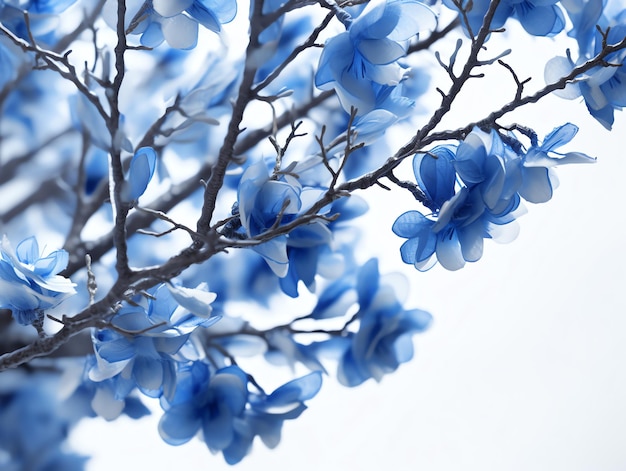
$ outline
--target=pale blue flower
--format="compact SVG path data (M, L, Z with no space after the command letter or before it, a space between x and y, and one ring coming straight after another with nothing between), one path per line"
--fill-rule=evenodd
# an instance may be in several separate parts
M302 186L296 177L288 174L282 174L274 178L270 177L265 163L261 161L250 166L243 174L238 189L238 210L242 228L246 237L256 237L273 228L291 222L323 193L324 189ZM290 267L290 259L287 248L306 248L323 245L330 242L333 234L323 221L315 221L309 224L296 228L287 235L280 235L253 247L256 252L263 256L274 273L281 278L286 277Z
M166 41L170 47L178 49L192 49L197 45L199 24L212 31L221 32L221 25L233 20L237 11L237 5L236 0L128 0L127 4L126 27L131 34L141 34L141 44L153 48ZM110 0L105 5L103 15L109 26L115 27L117 2Z
M424 205L433 212L429 216L414 210L405 212L394 223L392 229L396 235L408 239L400 248L402 260L423 271L430 268L438 261L445 269L454 270L462 268L466 262L474 262L482 257L484 238L493 238L503 242L511 241L517 234L516 218L523 213L522 199L532 203L542 203L550 200L557 181L551 167L562 164L595 162L593 158L579 152L557 153L556 149L571 141L579 128L569 123L554 129L539 145L535 135L531 137L531 145L528 150L512 135L506 136L507 142L495 131L487 133L475 128L458 146L439 146L426 153L416 155L413 165L416 180L425 197Z
M42 315L43 311L54 307L76 292L74 288L75 284L68 279L57 274L67 266L68 260L68 253L64 250L58 250L42 257L37 241L33 236L19 243L14 252L7 237L4 235L0 247L0 308L10 309L14 317L20 324L27 325Z
M274 448L280 443L283 421L298 418L307 407L304 402L314 397L320 390L322 383L322 377L320 371L315 371L305 376L293 380L281 386L268 395L262 393L250 394L249 399L249 407L245 410L243 418L235 421L235 433L232 441L223 451L226 462L230 464L237 464L250 451L254 437L259 436L263 443L270 449Z
M555 129L545 137L542 143L531 146L523 156L521 168L522 182L518 191L521 197L532 203L544 203L551 199L557 181L551 169L558 165L577 163L594 163L596 159L580 152L569 152L562 155L555 150L572 140L579 128L571 123L568 123Z
M428 328L432 319L430 314L419 309L405 310L401 304L394 287L387 283L380 283L377 259L372 259L361 268L358 275L356 287L359 309L355 317L359 320L358 330L354 333L350 332L347 336L334 339L334 343L339 343L343 351L339 362L338 379L344 385L354 387L371 378L381 381L384 376L395 371L402 364L413 358L412 336Z
M212 375L207 365L201 362L195 362L179 367L176 393L171 401L161 401L165 411L159 423L159 433L166 442L173 445L179 445L187 442L201 430L203 438L210 450L214 452L222 451L232 443L235 435L235 420L242 416L248 400L247 376L238 366L231 366L219 369Z
M404 262L412 264L419 270L428 270L438 261L445 269L454 270L462 268L466 262L474 262L481 258L483 251L483 238L496 238L503 240L516 236L517 226L511 224L520 212L519 208L521 199L517 191L522 181L517 170L521 162L520 157L493 132L488 134L476 129L457 147L449 146L437 147L425 154L415 156L413 166L417 181L426 196L425 205L434 212L428 217L417 211L407 211L396 220L392 228L396 235L408 239L401 247L401 255Z
M99 330L93 334L97 363L90 371L89 376L92 381L100 382L115 377L120 377L115 396L123 398L136 386L146 395L156 397L163 395L170 397L174 394L176 377L177 362L186 360L183 355L177 355L186 344L192 332L199 326L208 327L219 320L220 316L211 316L210 303L215 299L215 295L204 290L170 286L160 286L154 293L154 299L150 300L147 312L142 306L124 306L111 320L112 328Z
M517 19L529 34L537 36L552 36L562 31L565 26L564 16L561 10L557 5L558 0L502 0L496 9L490 26L492 30L501 28L510 17ZM463 8L467 8L471 3L471 8L467 12L467 18L472 32L475 36L480 29L490 4L489 0L462 1ZM458 6L449 0L444 0L444 5L451 9L458 10ZM468 29L464 23L464 28Z
M557 96L568 99L575 99L582 96L589 112L595 119L607 129L611 130L614 120L614 111L622 109L626 104L626 65L624 65L626 53L623 49L608 55L604 60L609 63L617 65L612 67L598 66L593 68L575 79L576 81L567 85L564 90L558 90L554 92ZM557 56L546 63L544 74L547 83L552 83L569 74L576 65L586 62L590 57L582 55L576 63L569 57ZM621 24L611 24L606 39L608 44L614 44L620 42L626 35L626 17ZM602 36L596 31L593 55L598 54L602 48Z
M364 114L374 109L381 86L396 86L405 78L406 70L397 61L406 54L406 41L422 30L433 30L436 26L436 16L426 5L414 0L376 0L368 3L360 15L352 20L344 20L347 31L328 40L323 49L315 79L316 87L323 89L335 89L344 109L357 108L359 114Z

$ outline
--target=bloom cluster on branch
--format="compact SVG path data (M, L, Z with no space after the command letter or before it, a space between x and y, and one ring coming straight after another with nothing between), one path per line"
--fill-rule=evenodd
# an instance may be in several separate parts
M383 379L413 357L413 337L427 330L433 320L427 311L407 306L401 279L379 273L379 262L362 242L362 227L372 204L369 189L393 190L417 207L406 212L387 207L396 222L388 229L373 221L373 231L399 245L400 259L424 272L437 263L451 271L482 258L484 239L513 240L524 203L548 203L557 184L554 166L595 161L582 152L563 151L579 130L565 118L541 141L531 123L506 122L514 111L555 93L566 98L582 97L590 115L609 130L625 101L626 10L619 0L444 0L442 4L415 0L249 0L0 0L0 351L0 469L84 469L86 458L68 452L64 443L69 429L86 416L141 418L150 412L144 403L156 399L163 410L158 430L165 443L179 446L197 437L232 465L248 455L257 437L271 449L279 443L284 422L300 417L329 375L348 388ZM502 34L513 21L539 41L569 41L578 48L546 63L545 84L530 93L521 74L503 60L510 51L493 55L491 45L510 40ZM514 79L500 107L486 111L483 119L447 130L444 121L470 81L477 82L496 67L505 67ZM266 360L264 369L246 364L250 357ZM63 396L56 390L62 376L68 390ZM510 38L516 48L525 38Z

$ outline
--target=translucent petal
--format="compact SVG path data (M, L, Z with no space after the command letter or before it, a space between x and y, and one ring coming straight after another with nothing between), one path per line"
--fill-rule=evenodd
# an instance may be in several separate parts
M516 12L524 29L530 34L538 36L546 36L555 34L561 31L565 25L564 19L560 10L555 5L545 6L537 6L527 1L523 3L524 7L520 7L516 8Z
M337 80L337 72L343 70L349 66L353 59L354 55L353 45L347 33L341 33L327 41L322 51L315 78L315 84L318 88L330 82Z
M522 185L519 191L520 196L530 203L543 203L548 201L552 198L553 191L548 169L541 167L530 167L523 170L523 180Z
M198 37L198 23L189 18L184 15L178 15L171 18L166 18L161 21L161 25L164 38L171 47L177 49L191 49L196 46Z
M173 355L177 353L182 347L188 339L190 334L185 334L183 335L179 335L168 337L159 336L154 338L153 340L155 348L158 352L164 353L169 355Z
M114 420L121 414L126 402L122 400L117 400L114 395L114 392L110 389L105 387L97 388L91 403L91 406L98 415L106 420Z
M555 83L563 77L568 75L574 67L574 66L567 57L557 56L548 61L545 66L544 73L544 78L546 83L549 84ZM576 83L572 83L567 85L564 89L556 90L552 93L562 98L569 99L574 99L581 96L581 91L579 85Z
M151 147L142 147L134 155L131 161L128 177L129 193L130 200L136 200L143 194L154 174L156 163L156 153Z
M327 225L320 223L312 223L297 228L290 233L288 239L288 245L291 247L313 247L325 244L330 243L332 239L332 232Z
M25 311L34 310L38 309L40 306L40 298L36 292L32 290L29 286L21 284L17 284L5 281L4 279L0 278L0 293L2 293L2 297L0 301L0 306L12 310L17 309Z
M160 15L164 17L172 17L181 13L186 9L190 7L194 2L194 0L152 0L152 5L155 11Z
M361 310L366 310L372 301L373 297L376 293L378 291L379 281L378 260L374 258L367 261L360 269L357 278L357 290L358 302Z
M237 374L228 367L219 371L211 380L210 387L215 393L215 398L233 414L238 415L244 408L247 402L246 379L241 377L241 369Z
M411 210L404 213L398 217L392 226L392 230L397 236L405 238L413 238L421 235L425 229L430 230L434 224L434 222L428 219L422 214L420 212Z
M211 9L207 9L200 1L194 1L192 7L188 9L188 13L206 28L212 31L217 32L221 31L221 25L219 21L216 17L214 13ZM225 4L230 2L224 2Z
M617 72L614 76L605 83L602 88L609 102L614 106L619 106L621 107L626 106L626 74L622 72Z
M453 271L463 268L465 264L458 236L456 231L450 231L449 233L441 236L437 239L436 253L438 261L446 269Z
M490 225L488 229L489 234L495 242L503 244L512 242L519 235L520 227L516 220L510 223L505 225Z
M130 359L135 355L135 349L133 344L125 338L118 338L120 339L113 340L100 345L97 350L99 356L108 362L113 363Z
M267 397L265 404L264 410L269 413L282 413L298 406L301 402L313 398L319 391L322 384L322 377L320 371L315 371L305 376L298 378L287 383L277 389Z
M139 307L132 307L128 308L125 308L121 311L112 319L112 323L118 328L127 331L140 331L152 327L152 325L148 319L147 315L143 308Z
M412 0L406 0L402 2L396 2L392 4L401 10L398 16L398 22L393 30L388 36L391 40L401 41L409 39L417 33L425 31L434 31L437 26L437 16L428 6L420 2Z
M200 4L212 12L222 24L230 22L235 18L237 11L237 4L236 0L195 0L194 6Z
M173 407L164 413L159 422L159 433L164 441L171 445L180 445L189 441L197 432L200 428L201 424L200 415L196 409L190 404L181 404L183 405Z
M558 148L571 141L578 132L578 127L570 122L556 128L546 136L541 146L542 150L548 152Z
M163 32L160 23L156 22L150 22L148 26L141 36L141 45L151 48L155 48L161 44L164 40Z
M289 259L287 255L286 238L284 235L277 238L253 247L255 251L264 257L268 265L277 277L282 277L287 276Z
M393 344L393 355L398 363L403 363L408 362L413 358L414 354L414 350L412 338L412 334L408 332L404 334L399 336L398 337Z
M405 48L400 44L394 41L384 38L382 39L362 40L358 42L357 48L364 58L373 64L388 64L396 60L405 54Z
M453 150L447 147L440 146L427 153L416 155L413 161L413 170L420 188L424 191L429 200L434 203L430 209L434 210L440 208L443 203L454 195L454 189L456 178L456 172L452 163L454 156Z
M431 314L429 312L418 309L414 309L405 311L406 320L411 323L411 328L415 333L415 331L420 332L426 330L431 324L433 319Z
M463 228L458 231L459 242L461 246L463 258L469 262L474 262L480 259L483 253L484 233L483 225L482 221L478 220L472 224Z
M55 274L66 268L69 260L69 255L67 251L63 250L58 250L43 258L38 259L34 264L35 272L39 275L45 277Z
M38 260L40 256L39 249L37 241L35 237L31 236L18 244L16 248L16 253L18 260L24 263L29 264L34 264L36 260Z
M402 81L406 73L406 69L398 64L397 62L393 62L386 64L376 65L365 62L365 71L364 78L375 82L382 85L396 86ZM371 87L371 84L364 84L362 85Z
M356 40L367 38L382 38L387 36L397 24L397 15L392 14L385 19L384 17L386 6L386 0L371 0L366 5L362 12L353 22L349 30L350 36Z
M138 386L142 389L152 391L158 390L161 388L163 381L163 368L161 360L156 360L138 355L135 359L133 367L133 375Z
M389 111L384 109L376 109L364 115L358 119L354 126L354 130L357 134L355 143L359 143L364 142L366 145L378 138L394 123L398 120L397 116Z
M173 297L180 306L194 314L201 317L206 318L210 316L212 311L211 303L213 303L217 297L216 293L209 292L203 289L197 289L187 288L180 286L175 286L171 284L167 284L168 288Z

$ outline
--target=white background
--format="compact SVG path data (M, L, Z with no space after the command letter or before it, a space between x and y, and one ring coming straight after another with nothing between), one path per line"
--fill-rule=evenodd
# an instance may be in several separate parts
M618 113L618 121L611 135L588 116L583 104L553 99L540 108L534 105L515 118L538 129L541 136L568 120L580 125L582 131L564 150L582 151L599 157L597 164L558 168L561 184L550 203L538 206L528 205L529 212L520 219L521 233L515 242L502 246L486 240L484 259L452 274L438 267L424 274L400 264L397 250L402 241L387 230L409 201L388 199L383 190L374 190L370 195L382 203L370 216L366 251L386 257L381 271L401 270L412 282L410 307L424 308L434 314L433 328L415 338L416 358L378 384L371 381L356 389L345 389L328 377L319 395L309 402L309 409L298 420L284 424L282 443L271 452L258 441L251 454L238 466L238 470L366 470L373 469L442 471L446 470L517 470L620 471L626 469L626 251L622 245L626 239L623 180L626 172L623 138L626 134L626 118ZM170 447L159 440L155 417L137 422L122 418L109 425L98 419L80 425L71 438L75 449L93 456L88 471L138 469L230 470L220 456L212 456L198 439L180 447ZM490 106L488 102L503 103L512 93L510 82L497 83L470 94L456 110L457 116ZM526 56L526 64L542 65L534 56Z

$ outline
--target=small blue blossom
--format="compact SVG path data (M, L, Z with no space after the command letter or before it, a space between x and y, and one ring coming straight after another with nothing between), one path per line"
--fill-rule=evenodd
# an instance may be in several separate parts
M77 1L75 0L0 0L0 21L9 29L23 39L28 39L30 34L41 40L51 43L57 40L55 36L60 20L57 15L64 11ZM24 19L24 12L28 12L29 16L29 28L26 27L26 23Z
M247 237L255 237L277 225L287 224L308 208L306 203L316 200L323 190L310 187L303 188L296 177L284 173L276 178L271 178L264 162L258 162L247 169L241 179L238 191L238 209L242 227ZM331 240L332 235L328 226L319 220L292 230L288 235L282 235L252 247L257 252L263 256L274 273L281 278L286 276L290 267L287 246L304 248L326 244Z
M579 129L569 123L554 129L540 145L534 136L528 151L512 136L507 136L509 145L494 131L488 133L475 129L457 146L439 146L424 154L417 154L412 165L416 179L425 196L424 205L433 212L428 216L414 210L405 212L394 223L392 230L398 236L408 239L400 248L402 260L420 270L428 270L438 261L445 269L458 270L468 262L474 262L482 257L484 238L493 238L505 243L515 237L518 229L514 221L523 212L522 199L532 203L543 203L551 199L557 181L550 168L561 164L595 162L593 158L579 152L559 154L555 150L570 141Z
M554 150L571 141L578 131L578 126L568 123L555 129L545 137L542 143L531 146L523 156L521 168L522 182L518 192L523 199L532 203L544 203L551 199L555 185L557 181L551 169L558 165L577 163L594 163L596 159L580 152L569 152L562 155Z
M305 376L293 380L281 386L268 395L261 392L249 395L249 407L245 410L243 418L235 421L235 434L230 444L223 450L224 458L228 464L236 464L250 451L254 437L258 435L267 447L273 449L279 444L281 437L281 430L284 421L298 418L307 407L304 402L314 397L320 390L322 383L322 377L320 371L315 371Z
M416 35L419 31L432 30L436 27L436 16L425 4L412 0L376 0L370 2L356 19L344 18L347 31L328 40L323 49L315 79L316 87L323 89L334 88L345 110L355 107L361 115L375 109L381 90L386 86L397 86L405 77L407 70L397 62L406 52L406 40Z
M200 362L194 362L188 365L181 366L178 372L177 389L172 401L161 401L165 411L159 423L159 433L166 442L173 445L179 445L187 442L201 430L205 442L210 450L214 452L222 451L232 443L235 435L235 420L243 415L248 399L247 376L237 365L218 369L214 374L210 374L208 366Z
M220 320L219 316L210 316L211 312L210 304L216 296L201 289L193 289L159 286L150 302L147 312L142 306L125 306L110 320L113 328L100 330L94 333L93 337L97 363L90 371L89 376L92 381L100 382L114 377L118 378L116 397L123 398L136 386L146 395L156 397L163 395L170 397L174 394L177 362L186 361L184 356L177 356L188 340L192 332L199 326L207 327Z
M565 26L565 21L563 13L557 4L559 0L502 0L496 10L490 25L490 29L497 29L502 27L510 17L518 20L522 26L529 34L537 36L552 36L562 31ZM467 8L471 3L471 7L466 14L472 34L476 35L481 27L490 4L489 0L462 1L463 8ZM458 10L459 6L450 0L444 0L444 5L453 10ZM467 30L467 25L463 25Z
M170 47L177 49L192 49L197 45L199 24L212 31L221 32L221 25L233 20L237 11L237 5L236 0L133 0L127 2L126 27L130 34L141 34L141 45L153 48L158 46L165 40ZM116 6L118 2L108 1L102 14L110 27L115 27L117 19Z
M427 197L425 205L434 212L430 219L417 211L407 211L396 220L392 228L396 235L408 239L401 247L402 260L406 263L413 264L418 270L428 270L438 261L448 270L461 269L467 261L477 261L483 254L483 238L500 236L504 226L514 221L521 200L516 191L517 180L510 177L506 170L518 156L494 133L488 134L475 130L456 148L448 146L437 147L428 153L416 156L413 166L417 181ZM457 191L457 175L463 184ZM509 231L515 233L516 226L508 226Z
M359 271L355 288L357 293L359 309L355 316L358 321L358 330L343 337L338 337L330 340L327 348L341 350L338 371L338 379L344 385L354 387L371 378L380 382L384 375L394 372L400 364L409 361L413 356L412 336L427 329L431 322L431 314L418 309L405 310L401 304L395 288L388 283L381 283L376 259L371 259Z
M554 92L558 96L568 99L575 99L582 96L589 112L594 118L608 130L611 130L614 120L614 111L622 109L626 104L626 66L624 62L626 58L626 53L623 49L607 56L604 61L616 65L611 67L599 66L595 67L576 79L576 82L568 84L564 90ZM547 83L552 83L569 74L576 65L586 62L590 57L582 55L575 65L571 57L557 56L546 63L544 74ZM609 24L610 28L606 38L607 44L615 44L623 40L626 35L626 19L620 24ZM597 55L601 51L603 40L600 33L596 30L593 55Z
M65 299L75 293L74 284L68 279L57 274L68 265L68 253L64 250L57 250L45 256L41 255L37 241L33 236L19 243L14 253L7 236L3 236L0 246L0 308L10 309L15 319L22 325L28 325L40 317L45 310L55 307Z

